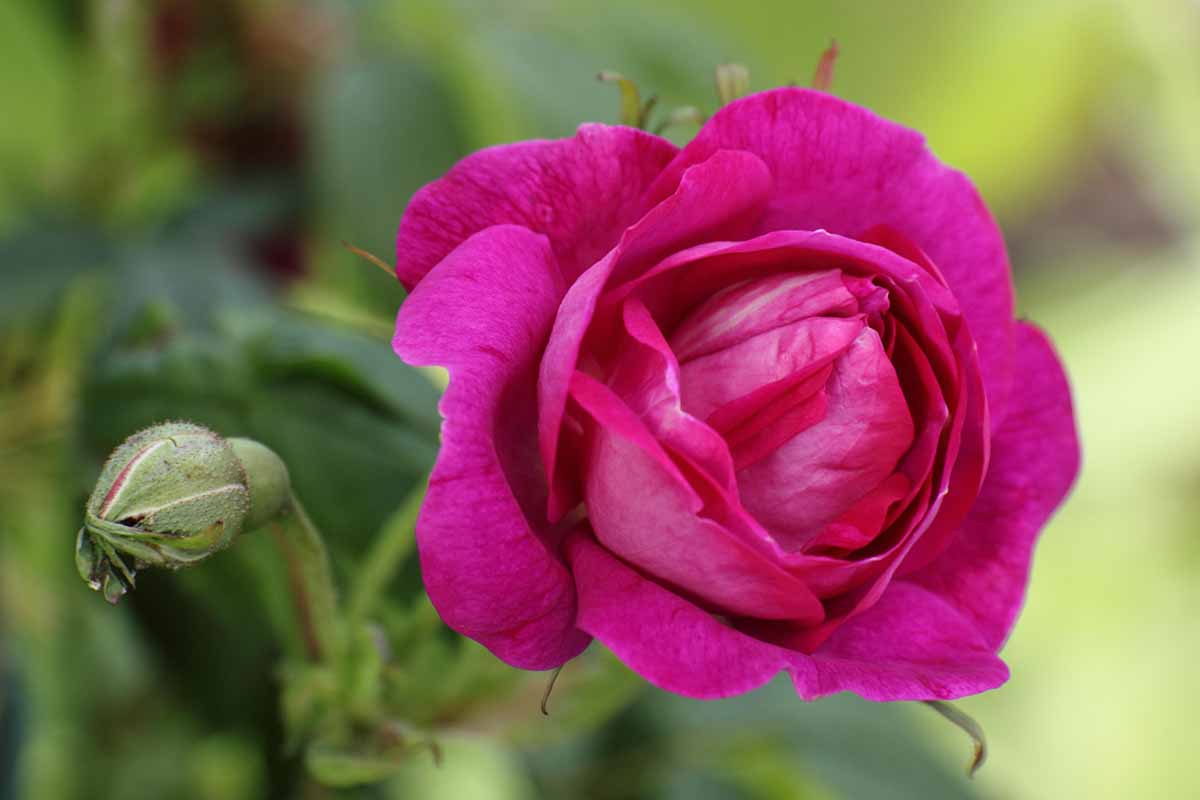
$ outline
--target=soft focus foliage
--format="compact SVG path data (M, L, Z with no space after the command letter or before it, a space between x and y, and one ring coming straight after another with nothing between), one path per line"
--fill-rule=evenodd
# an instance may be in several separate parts
M932 3L675 0L659 3L444 0L9 0L0 4L0 98L7 120L0 127L0 799L341 797L310 782L281 725L316 697L339 696L361 726L396 718L443 741L444 766L415 751L386 785L345 796L447 798L1188 797L1200 791L1191 762L1198 706L1191 665L1200 654L1200 493L1200 380L1190 365L1200 340L1200 148L1200 8L1191 0ZM447 632L422 596L401 504L429 469L437 444L436 377L402 366L386 343L403 288L342 250L340 239L386 255L409 195L470 150L500 141L569 135L583 119L616 120L617 87L593 80L598 69L618 69L664 106L715 107L712 66L733 59L748 64L754 89L808 79L830 36L841 45L834 92L926 133L937 155L972 175L1005 231L1018 280L1018 306L1054 336L1074 384L1086 465L1075 495L1042 540L1026 612L1004 655L1015 677L1000 691L962 703L988 728L993 754L974 784L959 777L967 744L931 712L837 697L804 706L779 682L745 698L703 704L651 691L598 650L563 671L546 720L536 710L544 683L504 668L482 649ZM300 647L271 538L251 536L198 569L175 575L149 572L120 609L109 608L77 579L71 551L82 508L108 450L136 429L169 416L260 439L285 457L298 493L331 540L337 577L390 650L305 696L279 697L275 665ZM318 766L329 772L380 768L330 747ZM679 143L695 132L685 124L668 132Z

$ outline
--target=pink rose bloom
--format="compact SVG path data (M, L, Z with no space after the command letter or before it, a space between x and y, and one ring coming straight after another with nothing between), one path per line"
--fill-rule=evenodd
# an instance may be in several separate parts
M877 701L953 698L997 687L1009 674L998 655L1022 603L1035 538L1074 480L1079 456L1067 380L1044 334L1014 317L1010 270L1000 232L969 181L934 158L920 135L824 93L780 88L748 97L721 109L685 148L631 128L589 124L568 140L522 142L477 152L414 196L399 229L397 275L411 293L399 313L393 348L408 363L448 368L441 450L416 530L426 590L445 622L516 667L541 670L561 666L597 638L650 683L687 696L713 698L747 692L785 669L805 700L847 690Z

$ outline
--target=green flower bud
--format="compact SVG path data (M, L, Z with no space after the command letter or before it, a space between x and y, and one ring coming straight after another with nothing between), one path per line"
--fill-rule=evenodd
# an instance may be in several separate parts
M227 547L240 532L258 527L280 513L288 501L289 483L286 468L274 453L258 443L242 439L227 440L200 425L179 422L156 425L127 439L108 459L86 509L84 524L76 539L76 564L82 578L114 604L134 585L135 570L150 566L177 568L194 564Z

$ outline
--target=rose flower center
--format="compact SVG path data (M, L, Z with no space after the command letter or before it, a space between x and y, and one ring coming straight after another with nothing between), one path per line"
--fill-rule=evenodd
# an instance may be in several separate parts
M683 411L706 422L726 440L732 454L742 503L787 550L854 549L870 542L890 504L904 495L909 485L895 468L914 440L914 423L888 352L888 294L869 280L829 270L778 275L737 284L710 298L684 318L668 340L680 366L680 392Z

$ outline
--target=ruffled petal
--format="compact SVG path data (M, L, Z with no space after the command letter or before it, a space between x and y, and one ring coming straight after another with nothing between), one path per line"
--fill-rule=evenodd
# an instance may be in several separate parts
M708 160L685 171L672 194L648 212L644 218L627 230L616 248L572 284L561 305L541 364L538 382L539 443L551 484L550 517L559 518L577 501L577 489L561 479L557 468L560 455L560 435L569 382L575 370L585 336L592 335L602 340L606 334L591 325L597 301L611 280L630 280L671 253L710 239L737 238L757 224L770 189L770 177L761 161L749 153L715 152Z
M828 94L799 88L783 88L755 94L721 108L664 172L650 192L656 197L669 195L683 171L721 149L746 150L764 159L775 181L770 207L760 231L822 229L854 238L881 224L895 228L930 256L961 303L978 346L988 399L996 420L1002 420L1011 378L1013 343L1013 295L1009 265L1001 233L969 179L944 165L930 152L920 134Z
M1068 383L1060 363L1044 333L1026 322L1017 327L1017 381L1008 416L993 436L991 463L980 494L956 537L939 558L912 578L970 617L992 648L997 649L1004 643L1023 602L1034 544L1043 526L1065 497L1079 471L1080 453Z
M1007 667L991 652L974 628L939 598L912 584L897 583L882 602L838 631L815 656L808 656L767 642L726 625L681 596L642 576L582 532L570 536L566 550L579 593L579 626L607 646L626 665L659 688L703 700L739 695L759 687L783 669L791 673L797 691L806 701L847 690L873 701L952 699L994 688L1008 679Z
M646 578L594 542L590 536L578 532L567 541L567 554L576 582L579 599L578 625L608 647L622 662L658 688L695 698L712 699L742 694L759 687L792 662L796 655L727 627L690 602Z
M953 699L993 689L1007 681L1008 669L968 619L937 595L903 580L892 583L873 607L841 625L811 658L798 663L791 671L798 692L806 700L848 690L866 699L885 702L909 700Z
M528 669L552 669L581 652L589 638L575 628L574 584L563 563L553 553L544 515L545 481L536 446L536 428L530 409L534 408L537 362L564 289L547 238L517 226L497 226L477 233L441 261L402 304L393 341L394 351L410 364L446 366L452 379L439 407L443 418L442 445L417 524L417 538L425 587L436 609L449 626L484 645L508 664Z
M442 178L416 192L403 216L397 238L397 277L410 290L443 258L472 235L492 225L515 224L546 235L565 279L569 282L612 247L625 229L646 211L644 192L678 150L669 141L631 128L586 123L573 138L552 141L536 140L487 148L463 159Z

